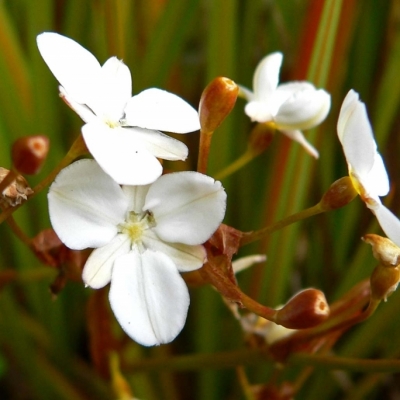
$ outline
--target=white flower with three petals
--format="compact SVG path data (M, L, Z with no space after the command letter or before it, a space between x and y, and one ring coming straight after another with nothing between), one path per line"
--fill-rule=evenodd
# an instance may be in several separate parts
M314 128L324 120L329 112L331 103L330 95L324 89L316 89L311 83L303 81L295 81L279 85L279 74L283 58L282 52L275 52L263 58L256 68L253 80L253 92L240 85L240 93L248 102L245 107L245 113L254 121L261 123L268 123L291 139L302 145L308 153L316 158L320 157L317 151L305 138L301 130Z
M179 273L199 269L206 260L206 253L202 243L208 240L221 223L225 213L226 194L220 182L197 172L180 172L164 175L150 185L134 186L120 186L98 166L94 160L80 160L61 171L52 185L48 194L50 218L53 228L64 244L73 249L95 248L86 263L83 272L83 279L86 285L96 289L111 283L109 298L112 310L124 331L137 342L147 346L170 342L179 334L185 323L189 301L188 289Z
M73 40L56 33L46 32L37 36L38 48L44 60L60 84L60 93L66 102L86 123L82 128L82 134L89 151L107 174L121 184L139 185L152 183L162 174L162 168L157 158L169 160L185 160L188 153L187 147L181 142L159 132L159 130L178 133L186 133L200 129L199 119L197 111L182 99L174 94L155 88L148 89L132 97L131 90L132 85L130 72L127 66L115 57L109 58L102 67L91 53Z
M382 204L380 197L388 194L390 188L387 172L382 157L378 152L372 129L368 117L365 104L359 100L359 95L354 90L350 90L342 103L337 125L337 132L348 164L349 174L354 187L366 205L376 216L381 227L391 241L400 247L400 221L391 211Z

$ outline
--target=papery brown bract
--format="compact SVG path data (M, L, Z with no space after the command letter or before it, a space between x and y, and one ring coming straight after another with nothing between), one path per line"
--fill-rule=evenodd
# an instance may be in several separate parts
M13 179L7 187L3 191L0 195L0 207L4 209L10 207L14 207L18 205L27 200L28 196L32 195L33 191L26 180L22 175L18 175L15 177L14 175ZM9 175L10 171L0 166L0 183Z
M370 279L371 291L371 298L378 301L382 300L386 301L389 296L396 290L400 279L400 272L398 267L386 266L382 265L378 265L374 270L371 275Z
M60 240L52 228L50 228L42 231L31 240L31 247L37 257L45 264L58 270L58 274L50 286L50 291L54 298L61 292L68 280L78 281L82 280L81 276L83 267L89 255L89 251L82 251L72 250L66 247Z
M372 234L365 234L362 238L365 242L371 245L374 257L383 265L389 267L394 267L400 265L400 248L389 239L378 235Z

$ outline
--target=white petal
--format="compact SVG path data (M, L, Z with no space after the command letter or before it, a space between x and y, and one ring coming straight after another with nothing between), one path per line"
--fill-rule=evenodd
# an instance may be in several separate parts
M129 208L128 211L132 211L138 214L142 212L148 190L151 185L143 185L139 186L122 186L122 189L125 195L128 199Z
M350 91L343 102L337 126L338 136L342 144L347 163L351 165L353 171L360 176L367 176L373 166L377 149L372 130L367 114L365 104L358 100L358 95L354 91Z
M147 151L155 156L155 157L173 161L180 160L185 160L188 155L188 149L186 145L180 141L166 135L158 131L151 130L147 129L137 128L123 128L126 129L132 129L134 133L136 140L140 140L142 145Z
M255 99L268 103L273 93L276 89L278 85L279 79L279 74L283 58L283 54L279 52L275 52L263 58L256 68L255 73L253 79L253 88Z
M95 57L87 50L73 40L64 36L51 32L46 32L37 36L37 45L42 56L51 71L59 82L65 89L69 96L77 102L82 104L86 104L96 87L101 70L101 66Z
M148 129L179 133L185 133L195 131L200 129L199 117L197 111L185 101L179 97L166 91L154 88L152 88L141 92L137 95L132 97L125 108L126 122L129 125Z
M161 239L168 242L196 245L204 243L216 230L224 217L226 205L226 194L221 183L205 175L195 172L181 172L163 175L149 189L144 209L152 211L156 222L154 230Z
M321 89L317 90L313 89L307 89L294 92L292 94L280 107L274 119L278 129L293 130L300 130L309 129L321 123L326 117L330 109L330 95L325 91Z
M400 246L400 222L398 218L388 209L382 205L375 209L374 212L377 218L382 229L390 240L391 240L398 246Z
M367 178L369 183L365 183L367 191L371 192L379 196L384 196L388 194L390 188L388 175L382 158L379 153L375 153L375 158L373 166L369 172Z
M302 132L298 130L293 131L289 131L283 130L281 132L291 139L297 142L302 145L302 146L309 154L317 159L319 158L319 154L317 150L307 141Z
M142 345L149 346L171 342L179 333L185 324L188 306L190 301L187 287L172 261L164 254L147 250L143 254L133 251L127 255L118 258L114 265L109 296L111 307L118 321L125 332L133 339Z
M134 133L134 129L115 128L111 128L99 121L89 123L82 127L82 133L86 144L90 152L106 173L110 175L114 180L121 184L130 185L146 185L156 180L162 174L162 168L156 157L148 152L143 146L140 140L137 139Z
M118 184L102 171L96 162L92 160L81 160L72 164L61 171L50 188L48 195L50 219L53 227L62 242L72 249L82 249L90 247L100 247L111 241L117 233L117 225L124 221L125 213L128 207L127 200Z
M98 116L105 120L116 122L120 120L124 115L124 109L128 101L132 95L131 89L132 85L131 76L129 69L123 62L114 57L108 59L101 69L96 88L87 104L94 112Z
M195 270L201 267L206 260L206 251L202 245L189 245L178 243L167 243L158 238L158 237L153 230L148 230L143 233L142 240L144 247L154 251L158 251L167 255L174 263L180 272L186 272Z
M305 81L294 81L285 83L279 85L273 94L271 102L271 111L275 116L278 112L280 107L287 101L296 96L296 94L307 91L316 91L315 86L309 82Z
M131 242L128 235L118 234L111 242L101 247L94 250L89 257L84 267L82 274L82 278L85 284L86 285L92 288L97 289L101 288L108 284L111 280L112 269L116 259L124 254L128 254L130 250Z
M273 120L273 116L271 112L271 108L264 102L258 101L251 101L245 105L245 112L247 116L249 116L252 121L257 121L255 122L263 123L268 122Z
M342 104L338 119L337 128L338 136L342 144L342 139L348 119L354 110L357 105L359 98L359 94L352 89L347 93L347 94Z
M247 101L251 101L254 100L254 94L252 91L245 87L241 85L238 85L239 89L238 96L239 97L246 99Z
M77 113L82 120L86 123L88 123L96 120L96 116L93 112L87 105L76 102L66 91L62 86L59 86L60 94L60 96L69 107Z

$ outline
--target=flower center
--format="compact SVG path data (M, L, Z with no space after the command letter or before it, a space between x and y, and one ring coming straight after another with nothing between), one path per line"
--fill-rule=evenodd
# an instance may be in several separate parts
M144 231L154 226L155 226L155 221L153 216L150 211L143 212L145 213L140 213L130 212L125 222L119 225L119 232L128 235L132 243L140 242L143 235Z
M116 128L120 126L120 125L119 121L115 121L110 119L106 119L104 122L111 128Z

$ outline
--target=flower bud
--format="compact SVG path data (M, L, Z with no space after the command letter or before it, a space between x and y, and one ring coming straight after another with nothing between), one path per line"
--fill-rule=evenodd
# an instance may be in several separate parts
M321 207L325 211L335 210L344 206L351 202L358 194L353 185L352 181L350 177L346 176L335 181L324 194L320 202Z
M49 148L49 140L46 136L40 135L23 137L16 140L12 147L12 159L14 167L21 173L29 175L35 174L39 172L47 156Z
M29 195L33 194L33 190L29 187L28 183L24 177L20 175L16 175L12 182L0 193L0 207L7 208L10 206L14 207L20 204L27 199ZM4 168L0 167L0 183L9 175L10 171Z
M200 99L199 110L201 130L205 132L214 132L231 111L235 104L238 94L239 89L236 83L229 79L224 77L217 77L205 88Z
M382 300L386 301L387 299L396 289L400 279L400 272L398 267L393 267L381 265L378 265L374 270L370 278L371 292L371 298L377 300Z
M324 293L317 289L309 288L311 289L306 289L298 293L291 298L282 309L278 310L275 322L289 329L304 329L313 327L326 320L330 312L329 306L327 303Z
M394 267L400 265L400 248L396 245L389 239L375 234L367 234L362 237L362 240L371 245L374 257L384 266L390 267Z
M268 148L272 141L275 132L275 128L274 128L269 124L256 124L252 130L249 139L249 147L253 154L260 154Z

